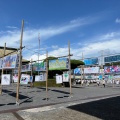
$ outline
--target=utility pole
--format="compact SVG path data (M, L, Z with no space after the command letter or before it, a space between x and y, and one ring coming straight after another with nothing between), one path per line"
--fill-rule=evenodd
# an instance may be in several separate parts
M19 89L20 85L19 87L20 83L21 73L22 59L22 46L23 32L24 24L24 20L22 20L22 25L21 32L20 45L20 50L19 57L19 61L18 74L18 79L17 86L16 99L16 105L19 105L19 101L18 103L19 99Z
M72 87L71 83L72 85L71 80L71 67L70 54L70 41L68 41L68 50L69 62L69 78L70 90L70 98L72 94Z
M6 42L4 45L4 51L3 58L5 56L6 46ZM2 85L1 83L0 96L2 93ZM3 76L4 70L3 65L2 67L2 74ZM1 82L2 80L2 76L1 77Z
M40 50L40 34L39 32L38 37L39 46L38 51L38 69L39 67L39 62ZM38 71L38 76L39 74L39 69Z

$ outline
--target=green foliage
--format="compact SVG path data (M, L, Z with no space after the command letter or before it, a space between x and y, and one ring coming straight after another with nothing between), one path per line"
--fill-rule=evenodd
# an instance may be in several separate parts
M71 69L75 69L76 68L80 65L84 65L84 61L83 63L82 61L73 59L72 61L71 59Z
M56 84L56 80L54 79L48 79L48 87L62 87L62 84ZM46 81L42 82L34 82L34 87L46 87Z

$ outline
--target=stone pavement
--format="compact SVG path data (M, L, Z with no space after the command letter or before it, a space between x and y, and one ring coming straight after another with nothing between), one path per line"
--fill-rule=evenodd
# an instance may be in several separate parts
M117 119L117 118L119 114L120 113L115 111L120 111L120 105L118 101L120 101L119 94L120 96L120 87L115 85L114 89L112 86L108 86L104 89L103 86L97 87L98 86L81 87L79 86L72 88L73 97L69 97L69 88L49 88L48 95L49 98L48 101L43 99L46 97L46 93L45 88L32 88L24 86L20 86L20 98L19 103L20 101L20 106L15 105L15 100L16 102L15 95L16 87L17 86L13 85L11 86L7 86L3 87L3 93L0 97L0 120L24 120L22 119L29 120L57 120L55 119L66 120L68 119L73 120L78 120L82 119L89 120L89 119L93 120L98 119L113 118ZM111 114L105 113L104 109L110 113ZM112 114L111 110L115 112L116 113ZM102 102L98 99L104 99ZM111 98L115 96L119 96L114 98ZM84 108L86 109L81 109Z

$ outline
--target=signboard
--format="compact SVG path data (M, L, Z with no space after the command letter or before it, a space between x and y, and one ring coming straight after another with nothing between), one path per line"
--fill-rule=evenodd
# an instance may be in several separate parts
M16 68L17 59L17 57L18 59L17 54L13 55L10 55L3 58L3 62L2 67L5 68Z
M85 59L84 61L85 65L94 65L98 64L98 58L91 58L93 59L89 58L91 59Z
M74 74L77 75L82 74L80 72L80 68L75 68L74 70Z
M56 70L69 69L69 60L66 58L61 58L63 59L50 60L49 61L49 70Z
M87 74L92 73L99 73L99 67L91 67L87 68L84 68L84 73L89 73Z
M10 85L10 74L2 74L2 78L1 85Z
M28 83L30 80L30 76L26 74L23 74L21 75L20 84L28 84Z
M33 66L33 71L46 71L46 62L42 62L40 63L35 63L31 66Z
M21 67L22 71L21 69L22 72L31 71L31 64L25 64L27 65L22 65L22 69Z
M62 83L62 75L56 75L56 83L58 84Z
M65 73L63 75L63 82L69 82L69 74Z

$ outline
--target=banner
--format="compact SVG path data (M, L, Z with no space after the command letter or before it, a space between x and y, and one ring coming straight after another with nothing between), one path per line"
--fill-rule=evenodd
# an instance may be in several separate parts
M2 74L2 78L1 85L10 85L10 74Z
M69 82L69 74L65 73L67 74L63 74L63 82Z
M66 58L61 58L63 59L50 60L49 61L49 70L63 70L61 69L65 70L63 69L69 69L69 60Z
M46 62L42 62L40 63L35 63L31 66L33 66L33 71L46 71Z
M2 67L4 68L8 68L6 69L11 68L16 68L17 59L17 57L18 59L17 54L13 55L10 55L3 58L3 62Z
M18 82L18 75L14 75L13 78L14 83L17 82Z
M30 80L30 75L24 74L21 75L20 84L28 84L28 83Z
M104 66L104 73L116 73L120 72L120 66Z
M85 75L85 79L91 79L89 80L95 79L95 76L93 75Z
M84 68L84 72L85 74L90 73L99 73L99 67L90 67L88 68Z
M56 75L56 84L58 84L62 83L62 75Z
M79 75L81 74L80 69L81 68L75 68L74 70L74 74Z
M35 75L35 80L36 82L40 81L40 75Z
M93 59L89 58L91 59L85 59L84 61L85 65L94 65L98 64L98 58L91 58Z
M21 72L31 71L31 64L25 64L27 65L22 65L22 67L21 70L22 68Z
M105 57L104 59L105 63L108 63L120 61L120 55L115 55L113 56Z

